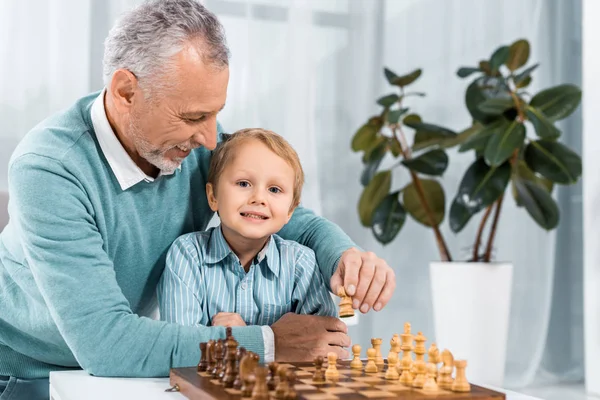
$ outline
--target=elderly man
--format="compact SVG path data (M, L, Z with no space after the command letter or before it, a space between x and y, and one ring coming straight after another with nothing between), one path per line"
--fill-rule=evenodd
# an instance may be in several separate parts
M170 367L195 365L199 356L198 342L225 336L223 327L181 326L147 318L156 305L155 292L169 246L180 234L205 229L213 214L206 201L205 186L210 156L221 134L216 115L225 105L229 75L228 54L223 29L216 17L194 0L156 0L145 4L124 16L112 29L106 42L104 62L105 89L78 100L71 108L45 120L25 136L12 157L9 165L10 221L0 237L0 389L11 398L48 398L47 376L53 370L80 368L98 376L167 376ZM300 207L279 235L314 249L322 272L334 293L341 284L354 299L354 308L364 312L381 309L390 299L396 284L393 271L380 257L357 250L351 240L334 224ZM242 346L259 354L263 360L304 360L332 351L345 358L350 341L345 324L334 318L287 314L270 327L252 326L234 328L234 334Z

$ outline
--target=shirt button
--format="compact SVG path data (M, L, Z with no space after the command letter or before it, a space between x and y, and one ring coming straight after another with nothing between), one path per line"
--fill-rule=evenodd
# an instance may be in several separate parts
M248 287L247 286L246 282L243 282L241 285L241 289L244 290Z

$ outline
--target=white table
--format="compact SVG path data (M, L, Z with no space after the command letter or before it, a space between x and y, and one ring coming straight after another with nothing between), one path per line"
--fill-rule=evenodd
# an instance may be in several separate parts
M93 377L83 371L50 372L50 390L51 400L131 400L135 399L154 400L185 400L184 396L179 393L168 393L164 390L170 387L168 378L107 378ZM543 400L503 389L490 387L490 389L506 393L506 400Z

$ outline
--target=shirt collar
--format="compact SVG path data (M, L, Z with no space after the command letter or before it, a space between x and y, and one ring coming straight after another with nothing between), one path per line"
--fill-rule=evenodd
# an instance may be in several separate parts
M91 112L91 117L94 130L102 151L123 191L142 181L152 182L156 179L145 174L130 157L118 139L111 127L107 117L104 102L106 90L104 88L92 105ZM161 171L157 178L163 175L168 175ZM180 171L181 166L177 167Z
M216 264L220 262L230 255L236 257L223 236L220 224L218 227L213 228L208 244L204 262L207 264ZM255 260L257 264L264 263L277 278L279 276L280 266L280 261L278 249L273 235L271 235L267 243L256 256Z

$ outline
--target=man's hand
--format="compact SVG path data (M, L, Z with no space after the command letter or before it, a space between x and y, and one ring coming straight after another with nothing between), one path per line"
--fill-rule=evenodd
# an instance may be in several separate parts
M240 315L236 313L220 312L213 317L212 322L212 326L223 326L227 327L240 326L246 326L246 324Z
M382 259L378 257L372 252L361 252L354 247L345 251L342 255L336 270L330 281L330 285L333 293L337 293L339 286L343 285L347 294L353 298L353 309L359 309L363 313L367 313L371 307L376 311L381 310L388 302L391 298L396 286L395 274L391 267Z
M335 352L340 360L349 358L349 352L343 348L351 346L351 341L347 333L347 326L337 318L331 317L287 313L271 326L275 339L275 361L293 362L308 361L313 361L316 356L326 357L328 352Z

